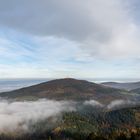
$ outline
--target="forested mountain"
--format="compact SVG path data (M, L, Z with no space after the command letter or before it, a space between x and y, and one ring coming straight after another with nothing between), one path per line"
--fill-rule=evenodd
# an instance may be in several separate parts
M59 79L46 82L36 85L24 88L23 88L9 92L0 93L0 97L12 98L16 99L25 100L23 99L31 100L41 98L45 98L57 100L84 100L95 99L102 102L107 103L115 99L125 99L131 97L128 91L112 88L108 87L98 84L90 82L83 80L79 80L68 78L65 79Z
M6 92L0 93L0 97L12 101L24 101L26 100L33 101L43 98L59 102L63 100L64 101L70 102L70 101L74 102L74 110L68 111L64 111L58 114L45 119L42 119L33 123L30 121L27 132L21 132L20 134L15 132L11 133L0 133L0 140L139 140L140 136L140 108L139 104L134 102L136 101L132 98L136 98L139 99L138 96L133 96L132 93L124 90L113 88L83 80L79 80L68 78L64 79L58 79L32 86L15 90L10 92ZM19 126L24 124L20 123Z
M105 82L103 83L102 84L102 85L106 85L105 86L114 88L121 89L130 90L128 91L135 89L140 88L140 82L133 82L125 83L111 82Z
M140 94L140 88L138 88L136 89L130 91L134 93Z
M5 140L41 140L93 140L139 140L140 136L140 107L127 108L123 109L106 111L100 110L98 110L90 106L86 106L81 109L76 111L77 112L66 112L68 113L63 112L61 119L57 119L54 124L54 117L49 117L51 118L35 123L37 124L30 125L30 132L28 133L24 133L21 135L5 135L7 134L0 135L0 139Z

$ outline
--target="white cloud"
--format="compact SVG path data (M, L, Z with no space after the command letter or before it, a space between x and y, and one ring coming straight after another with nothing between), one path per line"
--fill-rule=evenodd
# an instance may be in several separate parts
M76 106L78 102L70 101L58 101L52 100L42 99L35 101L16 101L12 102L7 100L4 100L0 99L0 133L4 133L19 132L22 130L22 132L30 132L30 125L34 124L39 121L41 121L48 118L53 116L54 117L55 117L57 121L57 118L60 118L62 112L67 112L76 111ZM108 104L107 106L95 100L91 100L83 102L82 106L85 105L90 105L94 107L102 107L105 109L111 109L124 107L131 105L136 105L136 103L132 101L126 100L115 100ZM48 126L50 125L49 123Z
M0 63L5 64L5 68L0 69L0 76L3 77L64 77L68 76L75 77L109 77L137 77L139 70L139 65L135 66L140 58L140 43L139 39L140 33L140 28L138 22L139 17L135 18L136 14L134 11L137 4L131 1L119 0L88 0L84 1L78 0L77 1L71 0L67 1L63 0L55 1L57 0L23 0L25 1L14 0L10 1L6 0L4 1L0 0L0 28L4 33L4 37L0 37ZM133 64L127 63L131 59L136 60ZM6 36L14 36L10 40ZM26 42L28 37L30 41ZM114 71L119 71L116 73L114 75ZM25 34L24 38L21 34Z
M108 1L100 0L91 0L83 1L79 0L75 1L73 0L69 1L61 0L59 2L54 0L40 0L42 1L34 0L25 0L22 2L17 1L19 0L14 0L10 2L6 0L4 1L0 1L0 10L1 8L0 17L0 24L12 28L32 34L35 36L40 36L41 39L43 35L44 36L52 36L58 38L63 38L67 40L74 41L78 43L80 48L83 50L81 55L90 57L105 58L113 58L139 57L140 48L139 47L140 42L138 36L139 38L139 26L135 22L133 15L133 7L132 2L121 0L106 0ZM14 19L14 21L10 19ZM87 57L83 58L86 59Z
M22 130L23 131L29 131L28 129L29 125L31 122L34 123L38 121L40 121L50 117L53 116L59 115L61 112L66 111L75 111L74 105L73 102L59 101L48 100L44 99L41 99L37 101L26 101L22 102L18 101L14 102L9 102L5 100L1 100L0 103L0 133L14 132Z
M97 106L102 107L105 106L99 102L95 100L88 100L90 101L86 101L85 100L84 105L89 105L97 107L95 106L99 107Z
M20 43L20 44L17 42L4 37L0 37L0 57L2 58L6 58L4 59L8 58L12 59L19 58L26 56L28 56L32 57L32 52L28 50L28 49L24 47L24 45Z
M90 105L96 107L102 107L106 109L110 109L121 108L125 107L125 108L129 106L139 105L138 104L138 102L130 100L125 100L122 99L118 100L114 100L109 103L106 105L99 102L95 100L92 100L86 101L82 104L86 105Z
M129 106L136 105L137 103L133 101L127 100L113 100L115 101L111 101L110 104L107 105L107 109L111 109L121 107L123 107L126 106L124 107Z

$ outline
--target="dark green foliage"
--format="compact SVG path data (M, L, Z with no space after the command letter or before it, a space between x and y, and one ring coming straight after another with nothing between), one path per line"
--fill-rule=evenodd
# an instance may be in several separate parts
M77 110L77 112L71 112L65 113L65 111L59 119L55 122L50 121L54 118L51 118L38 122L35 124L30 125L29 130L30 128L30 132L19 136L10 135L2 134L0 136L0 140L139 140L140 138L140 128L135 126L140 122L136 116L140 113L140 109L139 107L135 108L121 109L108 112L101 111L96 108L91 107L87 107Z

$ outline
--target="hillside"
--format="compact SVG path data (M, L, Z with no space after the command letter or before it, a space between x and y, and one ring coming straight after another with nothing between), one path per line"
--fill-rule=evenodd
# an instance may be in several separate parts
M53 129L52 127L52 138L55 139L62 139L67 137L72 139L70 140L88 140L88 137L91 138L91 134L95 136L95 137L98 136L103 137L108 140L115 140L115 138L119 140L119 136L121 133L126 135L124 136L129 137L130 137L132 132L138 133L137 132L139 131L140 127L140 108L139 106L131 108L127 108L110 111L98 111L94 108L90 106L85 107L84 106L82 110L77 110L77 112L64 113L61 122L57 124ZM97 139L93 139L91 140L95 140Z
M134 137L137 138L139 137L140 129L140 108L139 104L134 104L131 102L127 102L132 105L123 104L122 101L125 102L121 99L129 99L133 97L130 93L124 90L117 89L94 83L83 80L79 80L68 78L64 79L58 79L42 83L32 86L15 90L10 92L6 92L0 93L0 96L5 98L17 100L36 100L40 98L44 98L56 100L60 101L61 100L69 100L70 104L74 105L74 110L68 111L63 111L59 114L50 116L49 118L45 118L34 122L30 121L28 128L29 132L19 134L15 131L12 133L8 133L0 134L0 139L5 140L9 140L13 139L18 140L53 140L121 140L121 134L123 134L123 139L125 136L125 140L132 140ZM92 104L96 100L104 104L104 106L100 106L98 103L98 106ZM9 102L14 102L13 100L9 100ZM72 104L71 100L75 101ZM117 106L118 102L121 105ZM43 110L44 115L45 111ZM33 114L33 107L32 112ZM43 114L40 115L43 116ZM21 124L18 125L21 126Z
M124 83L110 82L105 82L100 84L102 84L102 85L114 88L120 89L129 90L129 91L135 89L140 88L140 82L134 82L130 83L132 82L128 83Z
M94 110L96 109L90 106L85 107L81 106L82 110L81 109L76 111L77 112L65 112L61 115L61 119L56 119L55 123L54 121L54 117L49 117L51 118L35 123L37 124L31 124L29 129L32 130L30 133L26 133L21 136L15 135L0 135L0 139L5 140L12 140L10 139L19 140L71 140L139 140L140 134L140 108L139 106L131 108L127 108L116 110L110 111Z
M115 99L121 99L128 98L128 92L118 89L108 87L94 83L83 80L79 80L68 78L64 79L59 79L46 82L36 85L24 88L23 88L9 92L6 92L0 93L0 97L12 98L17 99L26 99L30 100L41 98L45 98L59 100L80 100L95 99L103 102L107 102L111 101Z
M140 88L138 88L136 89L130 91L134 93L140 94Z

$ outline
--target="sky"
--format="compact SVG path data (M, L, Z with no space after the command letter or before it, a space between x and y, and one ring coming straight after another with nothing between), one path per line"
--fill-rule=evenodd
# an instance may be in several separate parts
M83 79L87 78L119 79L140 79L139 70L140 72L140 1L138 0L66 0L15 0L0 0L0 78L61 78L70 77Z

